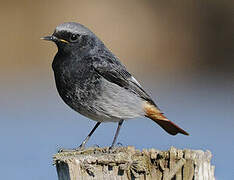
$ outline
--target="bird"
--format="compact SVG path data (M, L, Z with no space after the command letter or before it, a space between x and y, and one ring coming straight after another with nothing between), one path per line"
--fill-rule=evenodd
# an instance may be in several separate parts
M84 148L89 139L100 124L104 122L115 122L119 124L115 133L113 141L110 148L114 147L122 125L125 120L140 117L146 117L152 120L165 130L165 131L171 135L175 135L179 133L186 135L190 135L187 132L171 121L164 115L152 99L140 84L121 62L118 57L114 55L94 33L82 24L74 22L65 22L56 27L52 35L44 37L41 39L54 42L57 46L58 50L52 62L52 68L54 72L55 82L58 93L65 103L74 110L84 116L96 122L95 126L81 144L78 148Z

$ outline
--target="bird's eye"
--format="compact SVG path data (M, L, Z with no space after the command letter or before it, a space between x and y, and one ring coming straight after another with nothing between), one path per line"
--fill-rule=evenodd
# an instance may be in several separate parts
M79 35L77 34L72 34L70 37L70 41L73 42L74 42L78 41Z

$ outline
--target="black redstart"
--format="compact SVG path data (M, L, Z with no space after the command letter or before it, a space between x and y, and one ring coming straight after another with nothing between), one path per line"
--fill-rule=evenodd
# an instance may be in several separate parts
M96 35L87 28L79 23L68 22L57 26L53 34L41 39L52 41L57 45L58 51L53 61L52 66L54 73L56 85L59 94L66 104L79 113L97 122L95 126L79 147L83 148L97 127L103 122L118 122L118 126L111 147L113 147L116 141L119 131L124 120L142 116L146 116L155 122L171 135L175 135L178 133L188 135L188 133L173 123L164 116L149 95L145 92L143 88L132 75L128 72L126 68L119 60L104 44Z

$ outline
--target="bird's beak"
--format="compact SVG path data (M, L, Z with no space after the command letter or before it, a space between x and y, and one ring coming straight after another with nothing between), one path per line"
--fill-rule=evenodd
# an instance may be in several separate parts
M39 39L50 41L54 41L53 42L59 41L65 43L67 43L68 45L69 42L63 39L60 39L55 36L51 35L53 36L46 36Z
M54 36L46 36L39 39L50 41L54 41L54 37L53 39Z

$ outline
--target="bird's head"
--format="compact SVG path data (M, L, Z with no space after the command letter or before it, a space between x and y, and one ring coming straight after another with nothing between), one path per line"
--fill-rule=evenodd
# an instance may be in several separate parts
M57 46L59 51L67 53L73 53L71 54L82 53L86 53L90 51L95 48L95 47L98 42L100 43L100 40L96 37L94 33L92 33L89 29L82 25L78 23L72 22L66 22L57 26L54 32L51 36L47 36L42 38L44 40L53 41Z

